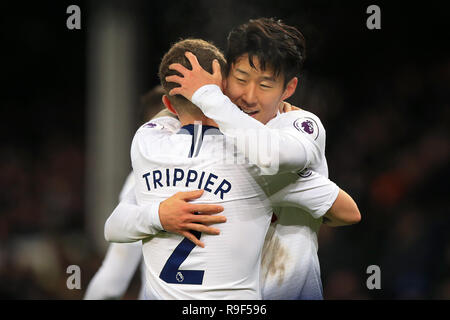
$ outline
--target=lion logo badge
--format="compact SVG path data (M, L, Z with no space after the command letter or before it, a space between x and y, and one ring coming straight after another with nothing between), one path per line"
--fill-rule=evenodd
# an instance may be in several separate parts
M302 126L303 130L309 134L313 134L314 133L314 129L313 124L311 121L307 120L306 120L301 123L301 128Z
M306 118L300 118L296 120L293 124L295 128L299 131L309 135L312 135L314 140L318 138L319 132L319 128L316 122L313 118L308 117Z

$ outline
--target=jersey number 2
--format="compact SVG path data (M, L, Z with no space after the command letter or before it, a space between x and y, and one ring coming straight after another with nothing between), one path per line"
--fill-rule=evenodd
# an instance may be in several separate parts
M195 246L195 244L185 237L176 248L168 259L161 272L159 277L163 280L168 283L179 284L186 284L201 285L203 281L204 271L202 270L180 270L179 268ZM195 235L197 239L200 239L201 233L197 231L190 231Z

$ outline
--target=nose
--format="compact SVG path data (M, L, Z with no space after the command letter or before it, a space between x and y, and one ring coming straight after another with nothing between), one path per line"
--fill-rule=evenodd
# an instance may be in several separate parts
M255 84L254 84L251 83L246 86L243 96L242 94L242 99L247 106L249 107L253 107L257 105L257 101L256 88Z

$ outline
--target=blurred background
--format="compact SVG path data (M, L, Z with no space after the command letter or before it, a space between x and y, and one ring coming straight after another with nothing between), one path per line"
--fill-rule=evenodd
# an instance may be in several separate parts
M354 197L363 216L359 225L341 228L322 227L319 236L319 254L325 299L450 299L450 218L448 206L449 186L450 79L449 16L443 2L428 1L420 6L411 2L349 1L145 1L77 1L5 2L0 5L2 49L0 184L0 299L81 299L92 277L101 265L107 245L103 237L104 222L118 202L119 193L130 170L129 149L132 137L140 122L146 93L158 83L157 70L160 59L174 41L188 37L205 38L225 50L226 36L232 27L261 16L280 18L300 29L307 40L307 60L297 93L289 101L319 116L327 131L326 155L331 179ZM367 7L375 3L381 7L381 30L366 29ZM68 30L66 8L74 3L81 8L81 30ZM69 290L66 286L68 265L79 265L81 270L81 289ZM366 270L372 264L381 268L381 290L368 290ZM137 272L124 299L136 299L141 275Z

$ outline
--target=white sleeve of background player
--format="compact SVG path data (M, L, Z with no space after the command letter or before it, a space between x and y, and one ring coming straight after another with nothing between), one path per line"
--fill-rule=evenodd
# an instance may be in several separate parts
M101 300L120 299L126 291L135 272L142 259L142 244L141 241L132 243L111 243L108 248L106 255L101 266L88 285L84 298L86 300ZM126 179L119 196L120 205L128 203L130 205L136 203L135 199L128 197L129 193L133 191L134 185L134 174L131 172Z
M293 183L279 191L271 197L271 201L274 206L292 206L303 209L309 213L315 218L320 218L329 210L337 198L340 188L333 182L327 178L313 171L308 171L304 173Z
M106 240L110 242L117 242L122 243L139 241L157 233L163 229L163 228L159 219L159 209L160 201L156 201L144 206L139 206L136 201L134 189L133 187L123 198L105 223L104 235Z
M321 161L323 155L319 142L323 139L318 136L325 133L323 127L317 117L314 122L321 128L312 134L308 133L308 129L302 131L301 114L295 111L284 114L282 125L275 129L264 125L255 119L247 115L231 102L229 98L224 95L217 85L205 85L198 89L192 97L192 102L198 106L206 116L216 121L220 129L227 137L236 138L238 150L248 158L250 162L261 168L263 174L273 174L273 165L279 166L277 173L287 171L301 170ZM305 122L305 128L309 123ZM244 138L245 143L241 143Z
M133 242L144 239L156 234L163 229L159 217L159 207L160 201L155 201L147 205L142 206L138 205L135 194L135 189L133 186L124 196L122 200L107 220L105 224L104 234L107 241L123 243L126 242ZM145 144L146 139L158 139L169 134L172 134L178 130L180 124L178 120L171 117L161 117L150 121L141 126L137 131L133 139L131 149L131 162L134 163L134 158L140 157L139 141Z
M142 246L141 242L136 242L134 243L111 243L100 268L89 283L84 299L87 300L100 300L121 299L126 291L135 272L142 259Z
M133 172L130 172L126 179L121 191L119 195L119 201L121 201L125 199L130 191L131 190L134 188L135 181ZM136 201L133 199L128 200L131 202Z

